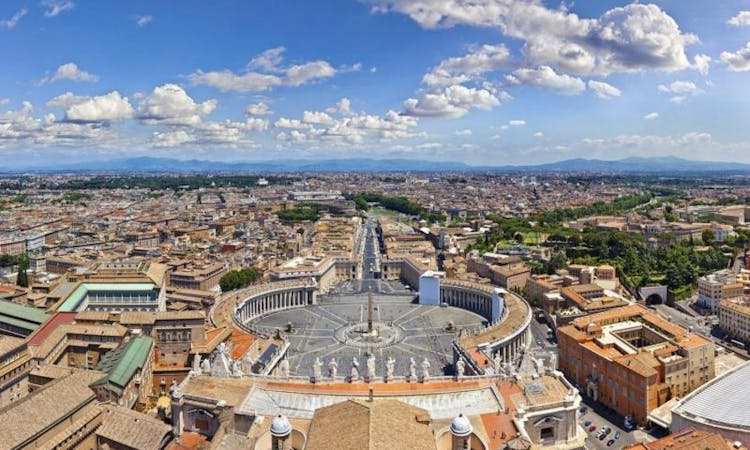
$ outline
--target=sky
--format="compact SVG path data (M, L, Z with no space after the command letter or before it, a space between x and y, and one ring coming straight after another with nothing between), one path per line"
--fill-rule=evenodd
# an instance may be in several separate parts
M387 158L457 161L475 165L535 164L574 158L618 159L636 156L676 156L690 159L750 162L750 0L661 0L650 3L607 0L567 1L521 0L396 0L110 1L58 0L26 1L2 0L0 12L0 169L146 156L229 161L261 161L282 159Z

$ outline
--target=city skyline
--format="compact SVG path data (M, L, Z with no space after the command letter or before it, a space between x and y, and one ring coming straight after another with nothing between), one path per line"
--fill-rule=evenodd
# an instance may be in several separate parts
M468 162L477 165L533 164L581 157L606 159L672 155L690 159L750 162L745 126L750 104L741 94L750 66L750 1L680 3L670 0L647 4L624 2L574 4L520 0L432 1L376 0L260 2L249 4L183 2L179 4L141 2L113 5L55 0L39 2L5 2L0 8L0 47L6 59L0 75L0 147L6 167L145 156L230 161L375 157Z

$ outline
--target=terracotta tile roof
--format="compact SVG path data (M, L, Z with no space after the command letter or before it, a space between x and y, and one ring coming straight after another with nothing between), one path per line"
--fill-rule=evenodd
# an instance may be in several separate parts
M94 392L89 388L89 384L100 376L99 372L80 371L50 383L43 388L18 401L0 409L0 434L4 448L13 448L40 435L56 423L68 417L74 412L86 404L95 400Z
M160 450L171 435L171 427L159 420L123 407L108 404L102 406L102 425L96 431L97 435L127 447L140 450Z
M232 359L238 359L245 355L245 354L250 348L255 339L253 335L234 330L231 335L232 348L231 355Z
M401 449L420 450L434 450L436 445L429 422L423 419L430 417L427 411L396 400L383 400L377 399L372 402L350 400L319 409L314 413L308 436L306 450L339 450L360 449L383 450Z

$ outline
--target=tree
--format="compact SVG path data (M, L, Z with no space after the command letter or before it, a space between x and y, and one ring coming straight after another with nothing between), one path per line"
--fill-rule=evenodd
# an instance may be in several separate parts
M219 281L220 286L223 292L243 288L255 282L260 276L260 271L254 267L237 270L227 272Z
M28 287L29 283L27 271L29 267L29 261L27 256L25 254L19 259L17 277L16 282L17 286L22 287Z
M713 231L710 229L704 229L702 232L702 239L705 245L711 245L714 243L715 239Z

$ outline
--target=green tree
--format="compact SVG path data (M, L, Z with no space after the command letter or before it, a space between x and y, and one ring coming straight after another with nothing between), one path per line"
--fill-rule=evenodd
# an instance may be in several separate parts
M25 254L19 259L17 276L16 285L20 287L29 287L29 281L27 271L29 267L29 261L27 256Z
M711 245L715 242L715 237L713 231L710 229L704 229L702 232L702 239L705 245Z

